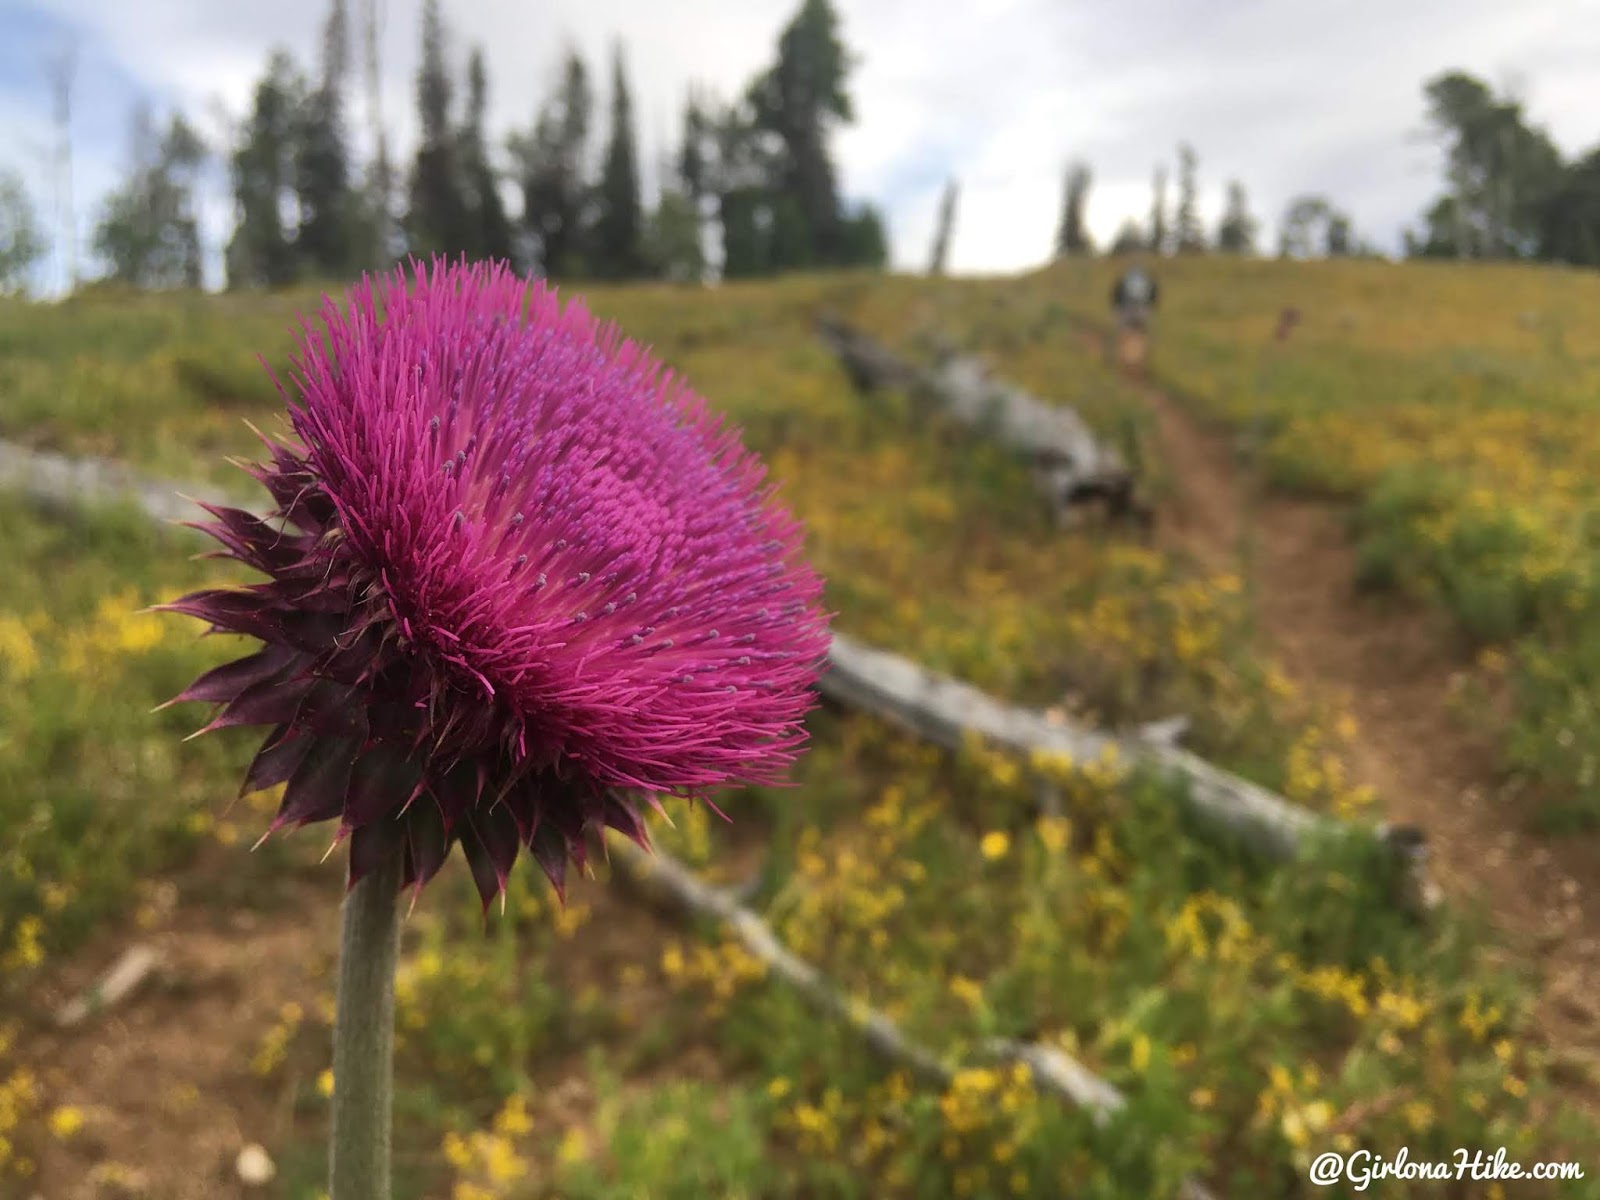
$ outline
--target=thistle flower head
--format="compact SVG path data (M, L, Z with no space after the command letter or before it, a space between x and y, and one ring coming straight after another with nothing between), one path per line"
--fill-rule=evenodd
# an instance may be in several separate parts
M177 698L222 705L207 729L247 724L271 727L245 777L244 790L286 785L274 828L335 820L349 840L352 883L388 854L403 854L406 882L421 888L459 842L487 905L525 846L560 891L568 859L582 866L589 836L608 825L645 845L636 797L700 796L720 784L777 782L804 738L801 723L828 644L818 578L798 559L802 531L763 485L763 468L694 393L581 307L498 266L436 264L357 285L344 306L326 299L318 323L302 326L288 392L293 439L267 442L271 461L252 469L275 503L268 519L211 504L203 529L267 580L244 588L199 591L165 607L262 641L258 652L204 674Z

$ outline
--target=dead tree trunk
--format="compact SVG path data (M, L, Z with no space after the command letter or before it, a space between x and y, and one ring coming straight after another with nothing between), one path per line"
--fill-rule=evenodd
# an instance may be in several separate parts
M926 1085L946 1088L955 1074L936 1053L910 1038L885 1014L845 995L816 967L791 952L761 917L696 877L692 871L662 851L647 853L621 838L607 841L614 875L646 899L663 908L716 924L736 936L746 951L762 963L770 975L796 990L816 1011L853 1027L874 1052L890 1063L905 1067ZM992 1038L980 1047L989 1061L1026 1063L1039 1090L1089 1112L1097 1124L1104 1124L1127 1105L1124 1095L1059 1049L1037 1043ZM1187 1200L1209 1200L1210 1195L1198 1181L1185 1181L1180 1194Z
M819 321L820 334L836 355L858 391L866 395L882 389L906 389L916 401L958 423L991 438L1026 461L1060 524L1072 524L1087 508L1101 507L1108 517L1149 523L1150 512L1137 498L1135 478L1118 451L1102 442L1073 409L1039 400L1022 389L992 378L978 359L953 354L931 369L918 369L867 336L835 319Z
M1122 738L1049 718L1033 710L1009 706L967 684L930 671L900 656L863 645L835 632L829 654L829 667L818 684L823 695L846 706L880 715L937 744L959 751L971 733L1024 755L1036 751L1068 755L1075 762L1093 762L1113 750L1124 759L1184 780L1192 813L1202 824L1277 861L1293 861L1313 838L1378 836L1402 869L1398 902L1409 908L1420 907L1429 890L1421 875L1426 852L1420 832L1408 826L1367 830L1305 809L1266 789L1219 768L1163 738Z

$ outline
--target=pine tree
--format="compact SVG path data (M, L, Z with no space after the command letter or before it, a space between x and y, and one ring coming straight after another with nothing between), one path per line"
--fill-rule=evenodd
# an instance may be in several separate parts
M840 226L840 261L849 266L880 271L887 266L889 250L885 224L879 210L871 203L863 203L843 215Z
M803 0L801 8L780 36L777 62L752 84L749 95L756 129L775 135L783 148L774 185L775 196L793 201L793 205L773 203L774 220L782 222L810 250L804 260L785 265L840 262L841 205L828 142L835 123L853 120L853 109L845 88L849 62L839 35L838 18L829 0ZM779 236L780 245L792 239Z
M670 189L664 186L647 240L650 244L648 254L654 271L665 271L671 279L672 263L682 264L681 274L696 279L703 278L706 268L704 241L705 202L712 193L713 157L711 121L706 103L691 89L684 108L682 136L676 163L677 191L684 201L681 206L669 198ZM679 254L662 249L680 242L687 249L692 224L694 254Z
M1356 252L1356 243L1352 221L1348 215L1336 210L1329 212L1324 233L1324 249L1327 257L1348 257Z
M1286 258L1306 258L1314 256L1318 249L1318 231L1322 230L1325 249L1327 226L1333 211L1327 199L1317 195L1297 196L1287 207L1280 227L1279 256Z
M1449 248L1460 257L1514 257L1535 253L1552 199L1560 189L1564 171L1560 151L1545 131L1527 125L1520 101L1513 96L1497 96L1485 82L1463 71L1449 71L1429 81L1424 88L1430 124L1443 143L1448 193L1428 213L1427 243L1434 254Z
M437 0L424 0L422 24L422 60L418 75L417 90L421 135L410 182L410 205L405 224L410 251L417 256L464 253L471 249L474 238L452 117L452 87L446 60L445 34Z
M548 276L571 277L585 270L586 237L589 231L589 187L585 172L593 100L583 59L574 51L568 54L559 91L542 108L531 131L512 137L510 146L523 189L523 223L537 248L540 267Z
M45 240L41 231L37 215L20 173L9 170L0 170L0 296L24 291L29 272L45 252Z
M711 174L710 152L711 121L705 105L692 91L686 102L683 118L682 140L677 165L677 174L684 192L699 205L711 191Z
M279 49L270 57L267 70L257 86L250 115L230 160L236 211L236 226L225 256L228 281L230 287L281 286L296 278L297 266L293 233L284 223L285 203L295 190L297 117L303 105L303 84L288 52Z
M194 200L198 174L206 156L204 144L179 114L172 117L165 133L158 133L150 110L143 106L135 113L130 173L122 186L109 196L94 235L94 250L106 262L110 279L144 288L199 287L202 280L201 244Z
M1582 266L1600 266L1600 147L1591 150L1564 169L1557 185L1553 188L1540 213L1540 238L1538 249L1539 257Z
M767 226L766 237L767 271L775 273L808 268L820 262L817 240L810 216L801 197L787 190L770 191L761 197L759 211L765 215L757 218ZM842 239L842 213L841 219L831 236L833 251L837 256Z
M1114 256L1134 254L1146 248L1146 240L1145 233L1136 219L1128 218L1121 226L1109 249L1109 253Z
M611 130L598 191L592 267L602 277L619 279L636 278L643 270L640 186L631 99L627 83L622 47L618 44L614 58Z
M1154 254L1160 255L1166 252L1168 241L1168 231L1166 213L1166 194L1167 174L1165 168L1157 166L1154 176L1152 206L1149 227L1148 249Z
M959 190L959 183L952 178L947 184L942 195L938 212L928 271L931 276L942 276L946 270L948 256L953 234Z
M1207 246L1198 211L1197 157L1192 147L1182 142L1178 148L1179 174L1179 190L1174 229L1175 251L1185 254L1203 252Z
M1254 255L1258 223L1249 212L1245 190L1240 182L1232 181L1228 184L1225 210L1218 229L1217 248L1220 252L1238 255Z
M721 275L725 278L749 278L770 274L774 269L775 214L773 180L778 177L779 167L756 126L747 106L735 104L708 121L714 151L710 187L716 199L716 214L721 230Z
M646 226L644 246L647 269L655 277L682 283L698 282L703 278L706 264L701 239L701 224L698 209L686 191L676 187L663 187L655 210Z
M512 230L500 192L498 175L490 160L485 129L487 98L487 75L481 47L474 49L469 59L467 81L468 86L466 119L459 135L459 150L469 212L470 238L465 250L471 257L482 259L509 260L512 254Z
M1086 227L1087 198L1093 175L1086 164L1074 163L1066 170L1061 219L1058 228L1055 249L1056 257L1078 256L1093 253L1093 246Z
M393 263L400 253L399 232L394 215L395 176L389 155L387 133L381 109L382 75L379 53L380 0L364 0L363 25L363 62L366 90L366 115L374 149L359 199L352 242L361 248L360 263L369 269L383 270Z
M740 99L713 114L693 95L687 107L678 172L688 196L711 198L721 237L720 272L726 278L761 276L786 269L820 266L881 266L887 261L887 242L881 215L869 206L845 207L840 196L828 142L834 129L855 115L845 85L851 63L839 37L838 19L830 0L805 0L781 34L775 63L753 80Z
M295 183L300 219L296 240L296 257L305 269L322 277L337 277L352 268L350 167L343 120L343 91L348 71L349 49L348 22L344 0L333 0L323 31L322 69L316 87L306 95L297 122L295 156Z

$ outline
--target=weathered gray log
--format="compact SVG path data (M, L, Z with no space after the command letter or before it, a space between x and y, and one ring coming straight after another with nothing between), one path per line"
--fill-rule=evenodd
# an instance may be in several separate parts
M1068 406L1042 402L1020 388L991 377L983 364L974 357L953 356L924 376L925 385L942 404L946 413L967 425L986 430L1004 447L1034 459L1040 468L1058 472L1055 478L1067 487L1080 480L1125 478L1129 475L1120 453L1101 442L1078 414Z
M101 979L62 1007L56 1014L56 1024L64 1029L80 1024L92 1015L113 1007L129 997L161 963L158 954L150 946L136 945L126 949Z
M891 1063L903 1066L926 1085L947 1087L955 1073L938 1055L903 1032L888 1016L860 1001L849 999L817 968L790 951L761 917L702 880L670 855L659 850L647 853L619 837L607 841L614 876L656 905L695 918L712 921L734 933L747 952L763 963L770 975L793 987L813 1008L856 1029L873 1051ZM1126 1106L1126 1099L1118 1090L1059 1049L1040 1044L992 1038L979 1048L986 1061L1026 1064L1038 1090L1089 1112L1096 1125L1103 1125ZM1185 1181L1181 1193L1185 1200L1209 1200L1209 1193L1197 1181Z
M991 377L981 361L968 356L944 355L935 367L920 370L866 335L833 318L819 321L819 331L859 390L867 394L882 388L904 389L958 423L991 437L1029 463L1038 487L1045 493L1059 521L1067 523L1088 503L1099 501L1112 516L1149 517L1134 497L1135 479L1118 451L1102 442L1072 408L1039 400L1022 389Z
M1073 1097L1076 1104L1090 1112L1097 1125L1103 1125L1126 1106L1126 1099L1119 1090L1058 1049L1041 1044L1004 1039L991 1039L982 1046L986 1054L999 1060L1020 1062L1026 1064L1042 1089Z
M89 456L69 456L29 448L0 438L0 485L17 490L35 504L57 511L69 510L85 501L103 503L131 503L157 521L174 522L199 519L205 516L187 496L218 503L231 503L219 490L202 486L180 489L180 485L146 476L114 460Z
M865 1005L850 1001L830 985L819 970L788 950L764 921L725 892L707 884L670 855L658 850L648 854L621 838L608 839L608 853L614 872L647 898L660 905L726 926L768 971L801 994L813 1006L852 1025L875 1052L910 1069L921 1080L941 1086L949 1082L950 1073L937 1056L904 1035L887 1017Z
M839 321L823 317L818 323L820 336L833 352L858 392L869 393L884 389L910 389L918 385L922 374L909 363L880 344Z
M1137 740L1150 744L1161 744L1177 746L1190 730L1191 722L1188 716L1181 714L1145 723L1137 729Z
M1038 711L1006 705L971 685L934 673L899 655L866 646L845 635L834 633L828 667L818 686L824 695L847 706L874 712L947 749L960 749L972 734L1025 755L1034 751L1068 755L1076 762L1093 762L1112 750L1122 757L1183 778L1195 817L1277 860L1292 860L1313 836L1347 836L1368 830L1316 814L1164 740L1118 737L1046 716ZM1412 829L1387 841L1400 853L1415 857L1416 832Z

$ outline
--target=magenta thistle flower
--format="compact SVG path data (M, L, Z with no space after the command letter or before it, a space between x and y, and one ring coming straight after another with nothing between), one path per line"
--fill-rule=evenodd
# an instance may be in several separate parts
M657 806L660 793L699 797L720 784L777 782L797 751L828 641L818 577L798 559L802 530L763 485L763 467L703 404L641 348L539 284L530 288L502 266L436 264L357 285L344 308L325 299L319 329L305 323L298 341L288 414L300 446L267 441L272 462L252 469L277 505L271 521L212 504L204 528L235 558L270 577L250 587L200 591L164 607L261 640L260 651L206 673L176 698L221 704L207 730L246 724L271 727L244 779L244 791L287 785L272 829L335 820L350 843L351 884L389 854L404 855L404 880L420 890L459 842L487 905L525 845L560 892L568 858L582 867L588 838L605 825L647 844L635 797Z

